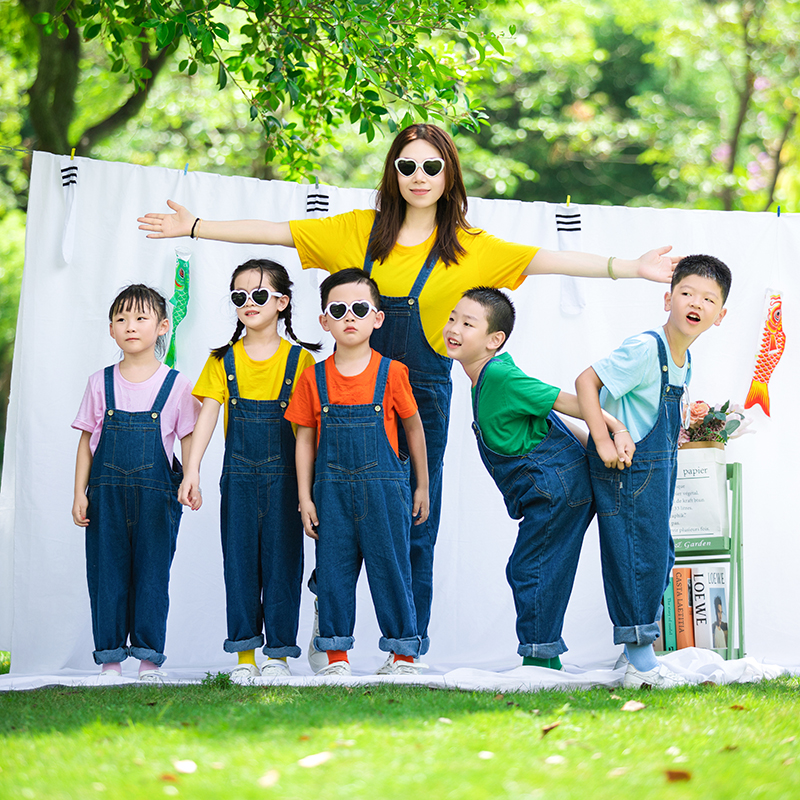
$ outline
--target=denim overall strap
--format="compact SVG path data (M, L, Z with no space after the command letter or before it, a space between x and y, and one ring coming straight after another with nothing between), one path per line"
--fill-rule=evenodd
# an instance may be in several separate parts
M441 517L443 456L446 448L452 388L451 376L452 360L435 351L426 338L419 311L419 297L438 260L435 247L425 259L408 295L401 297L381 296L381 307L385 315L384 324L371 335L371 346L384 356L400 361L409 368L409 378L425 432L429 477L430 514L426 523L413 526L411 532L411 556L414 598L419 629L423 636L423 655L428 649L427 629L431 610L433 586L433 552ZM370 249L377 221L377 213L366 250L363 268L370 275L373 265ZM398 433L400 452L407 454L408 450L404 429L400 426ZM416 486L416 476L412 474L412 493Z
M232 345L226 352L223 360L228 387L229 398L239 398L239 393L238 384L236 374L235 359Z
M225 449L220 487L220 514L226 605L227 636L222 649L230 654L263 647L262 652L270 658L298 657L301 652L296 643L303 567L302 524L299 514L294 456L295 439L291 425L283 416L290 398L301 348L293 345L289 350L277 399L262 400L240 396L233 347L223 357L229 396Z
M279 394L278 401L282 408L286 408L290 399L300 354L301 350L301 346L295 345L290 348L284 374L283 383Z
M482 461L503 495L509 515L520 522L516 541L506 567L506 576L513 595L517 614L516 630L519 643L518 654L524 657L555 658L568 649L562 638L563 621L574 581L585 532L595 513L585 450L554 412L548 415L548 433L530 452L520 455L504 455L489 448L483 438L478 422L480 394L490 360L481 371L473 396L473 427Z
M116 410L116 408L113 375L114 375L114 365L104 368L104 375L105 399L106 410Z
M652 643L659 635L658 621L662 613L662 599L674 561L674 547L669 522L677 474L677 442L680 430L682 387L670 384L668 352L662 338L656 331L646 331L656 339L661 389L656 421L652 428L637 444L631 466L621 471L604 467L591 440L589 450L590 469L597 506L603 576L608 610L613 623L615 644L632 643L640 645Z
M387 385L389 369L391 363L391 359L381 356L379 367L376 379L375 388L372 402L375 406L379 405L383 405L386 386Z
M325 373L325 367L326 359L325 359L315 364L315 378L320 402L322 407L329 405Z
M163 410L165 404L168 398L178 374L175 369L171 369L166 376L150 410L151 414L156 413L160 414Z

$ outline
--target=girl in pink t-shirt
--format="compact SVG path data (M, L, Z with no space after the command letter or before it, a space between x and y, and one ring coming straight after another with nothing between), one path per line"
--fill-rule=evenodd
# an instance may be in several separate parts
M160 293L142 284L128 286L116 297L109 312L110 334L122 350L122 361L90 376L79 412L72 426L82 432L78 447L72 515L75 524L86 529L87 578L91 605L95 663L101 664L100 682L117 681L121 675L121 662L130 655L140 660L139 681L161 682L168 606L168 581L182 511L176 495L182 476L181 466L173 454L175 438L179 439L184 460L199 410L199 402L192 397L190 381L160 362L169 328L166 301Z

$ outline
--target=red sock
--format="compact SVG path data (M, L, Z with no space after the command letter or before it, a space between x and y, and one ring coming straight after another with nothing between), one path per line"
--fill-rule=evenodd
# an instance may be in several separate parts
M328 650L327 653L328 659L328 663L331 664L342 661L349 662L347 651L343 650Z
M400 661L410 663L414 663L414 657L412 656L401 655L393 652L393 662L397 662Z

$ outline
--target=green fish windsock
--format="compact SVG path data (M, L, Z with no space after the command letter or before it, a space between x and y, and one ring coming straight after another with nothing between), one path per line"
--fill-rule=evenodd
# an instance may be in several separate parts
M189 301L190 265L191 252L185 249L176 248L175 253L176 258L175 277L175 289L170 301L174 308L173 314L171 339L165 361L168 366L174 367L176 356L176 335L178 326L186 315Z

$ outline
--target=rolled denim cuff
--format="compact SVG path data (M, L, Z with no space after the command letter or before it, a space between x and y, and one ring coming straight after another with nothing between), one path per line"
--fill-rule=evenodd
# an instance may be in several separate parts
M421 646L422 640L420 636L400 639L381 637L379 641L379 648L381 651L394 653L398 655L407 656L419 657L421 653Z
M224 651L228 653L237 653L255 649L261 647L264 643L264 639L263 635L258 635L246 640L241 640L235 641L228 639L225 640L223 646Z
M270 658L288 658L286 657L297 658L301 656L301 649L297 645L293 646L273 647L263 646L262 653Z
M566 652L567 648L562 638L555 642L542 644L520 644L517 651L518 655L523 657L544 658L555 658Z
M348 650L353 648L354 642L354 637L340 637L336 636L332 637L320 637L315 637L314 645L317 649L322 651L337 650Z
M428 652L430 645L430 639L427 635L422 637L421 636L420 656L424 656Z
M645 625L629 626L626 627L614 626L614 644L626 644L645 645L652 644L660 635L660 630L657 622L653 622Z
M115 663L124 661L129 655L129 648L125 647L121 647L112 650L94 651L93 656L94 660L97 665L101 665L109 663Z
M166 659L166 657L163 653L159 653L149 648L135 647L129 647L129 655L141 661L147 660L153 663L158 667L162 666Z

